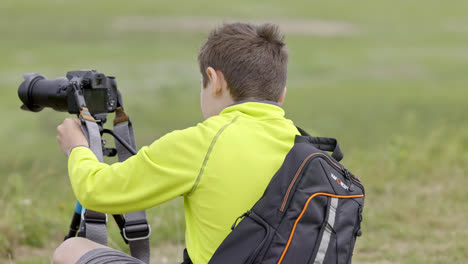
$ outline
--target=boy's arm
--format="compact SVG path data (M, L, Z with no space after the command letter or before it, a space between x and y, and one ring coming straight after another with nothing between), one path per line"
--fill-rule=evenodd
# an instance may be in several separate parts
M68 167L71 184L78 201L86 208L97 211L114 214L141 210L149 208L189 192L195 182L206 154L210 141L209 131L200 123L198 126L170 133L161 138L148 147L144 147L134 156L121 163L110 165L98 162L92 151L85 147L75 147L69 155Z

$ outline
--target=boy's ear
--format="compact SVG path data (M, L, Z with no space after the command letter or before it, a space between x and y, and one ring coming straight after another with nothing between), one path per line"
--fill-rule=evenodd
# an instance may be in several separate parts
M206 70L206 73L208 77L209 81L210 82L211 82L215 79L216 79L215 71L212 67L208 67Z
M206 71L207 75L212 86L212 96L215 97L222 94L223 92L227 87L227 83L222 72L211 67L208 67Z

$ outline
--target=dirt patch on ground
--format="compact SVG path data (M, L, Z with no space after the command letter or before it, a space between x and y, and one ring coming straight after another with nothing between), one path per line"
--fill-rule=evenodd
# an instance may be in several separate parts
M206 32L224 23L239 21L246 21L245 19L225 18L191 17L155 17L133 16L122 16L115 19L112 25L113 30L119 32L137 31L160 32ZM282 30L287 34L302 35L325 36L334 36L353 35L357 33L358 29L356 25L340 21L308 20L280 20L272 19L270 20L248 20L248 22L257 23L266 23L268 22L278 24Z

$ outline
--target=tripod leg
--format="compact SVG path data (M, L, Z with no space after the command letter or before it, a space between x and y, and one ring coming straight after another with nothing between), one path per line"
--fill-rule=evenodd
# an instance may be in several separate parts
M67 236L65 236L64 240L67 240L68 238L75 237L80 227L81 215L82 207L80 203L78 202L77 201L75 208L75 209L70 226L70 228L69 232Z

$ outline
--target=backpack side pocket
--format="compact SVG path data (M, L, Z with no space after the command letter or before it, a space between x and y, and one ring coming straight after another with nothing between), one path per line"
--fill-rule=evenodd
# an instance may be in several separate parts
M260 252L271 233L271 227L261 218L253 211L245 215L245 217L233 230L218 248L208 263L213 264L223 263L224 264L253 263L255 259Z

